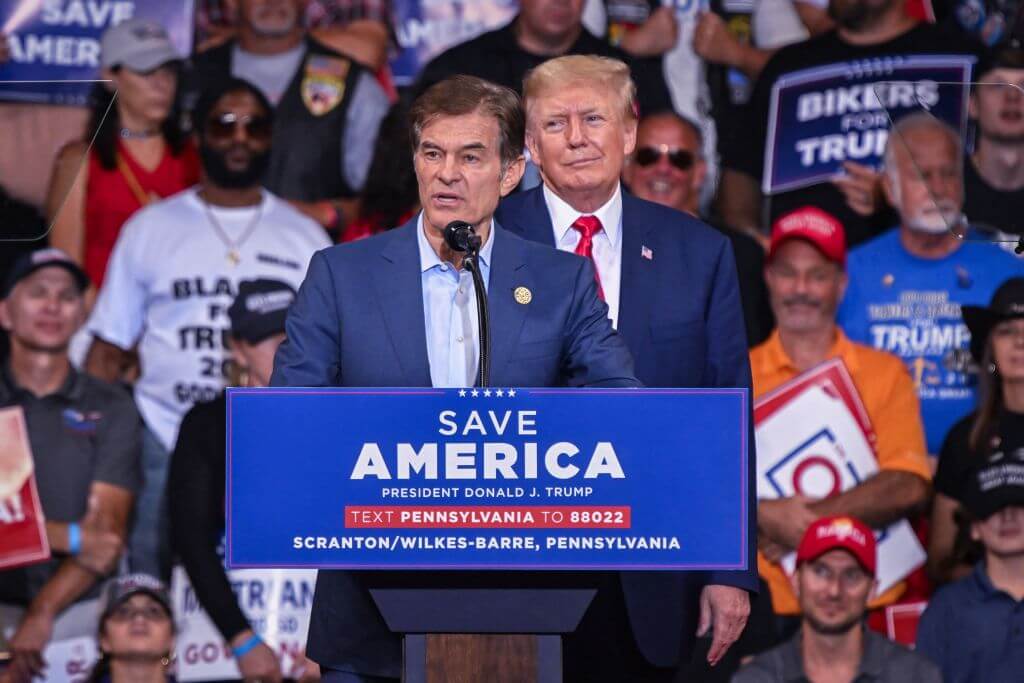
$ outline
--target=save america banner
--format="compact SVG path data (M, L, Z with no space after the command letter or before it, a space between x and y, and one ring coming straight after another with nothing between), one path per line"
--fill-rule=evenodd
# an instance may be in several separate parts
M194 0L6 0L0 3L0 33L6 35L10 52L10 61L0 65L0 99L55 104L84 104L95 80L100 78L100 38L107 28L132 18L148 19L164 27L179 53L184 57L191 53Z
M227 564L237 568L282 567L372 569L746 569L748 394L744 389L494 389L228 389L228 513Z
M891 122L913 112L927 112L948 124L963 137L966 126L971 69L974 59L967 56L935 55L884 58L834 64L791 72L778 79L772 88L762 184L764 194L779 193L828 181L841 171L843 162L850 161L876 167L881 164Z

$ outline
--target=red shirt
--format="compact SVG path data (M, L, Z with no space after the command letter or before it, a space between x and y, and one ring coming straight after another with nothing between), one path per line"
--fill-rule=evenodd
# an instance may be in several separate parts
M99 287L102 283L109 258L122 226L132 214L143 205L119 168L107 169L101 165L98 155L90 150L87 184L85 189L84 244L84 268L93 284ZM118 156L123 159L142 191L152 199L163 199L197 183L199 179L200 163L197 151L191 141L187 142L178 155L172 155L168 147L156 168L151 171L144 169L118 140Z

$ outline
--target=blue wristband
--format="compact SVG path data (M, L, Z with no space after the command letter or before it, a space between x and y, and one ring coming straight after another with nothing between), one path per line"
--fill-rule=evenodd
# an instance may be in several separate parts
M238 647L233 648L233 652L236 659L240 658L262 643L262 641L258 635L254 634L246 641Z
M68 550L71 555L78 555L81 550L82 540L81 529L78 523L68 523Z

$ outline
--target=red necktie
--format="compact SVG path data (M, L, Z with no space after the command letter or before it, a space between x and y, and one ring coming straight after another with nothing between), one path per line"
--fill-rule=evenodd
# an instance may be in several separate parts
M603 289L601 285L600 276L597 269L597 265L593 257L593 237L598 233L604 229L598 217L591 215L585 215L580 217L570 226L580 233L580 238L575 249L575 254L582 256L591 260L594 266L595 278L599 297L604 300Z

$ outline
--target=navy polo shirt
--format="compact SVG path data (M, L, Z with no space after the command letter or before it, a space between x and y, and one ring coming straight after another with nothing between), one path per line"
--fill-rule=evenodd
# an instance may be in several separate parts
M944 587L935 594L920 621L917 637L917 650L939 665L946 683L984 682L989 683L1018 683L1024 679L1024 603L993 586L981 560L970 575Z

